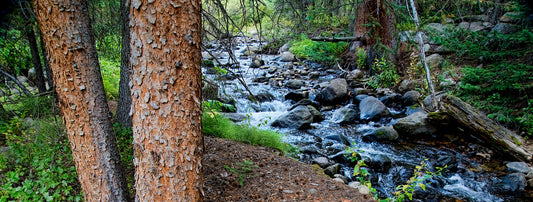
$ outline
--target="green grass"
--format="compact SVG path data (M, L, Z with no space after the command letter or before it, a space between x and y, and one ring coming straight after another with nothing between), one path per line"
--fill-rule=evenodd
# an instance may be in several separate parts
M216 113L205 113L202 117L203 131L204 134L207 135L223 138L242 142L253 145L260 145L280 150L285 154L289 154L296 151L296 148L282 141L282 135L273 131L259 129L257 128L244 125L239 125L234 123L230 120Z
M106 97L110 100L114 100L118 99L119 90L120 72L120 62L115 61L111 60L101 57L100 60L101 71L103 82L104 88L106 92Z

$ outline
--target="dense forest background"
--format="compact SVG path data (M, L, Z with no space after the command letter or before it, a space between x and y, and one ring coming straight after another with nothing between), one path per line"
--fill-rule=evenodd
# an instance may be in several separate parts
M247 36L263 42L262 54L276 54L284 44L291 44L290 51L300 60L314 61L329 67L350 70L360 69L367 74L367 85L373 88L401 88L405 80L415 81L416 89L426 95L431 94L419 56L419 49L413 33L422 29L429 44L426 51L430 54L439 53L440 58L431 65L431 78L436 84L437 91L456 95L487 114L489 118L527 138L533 137L533 2L524 0L419 0L415 1L420 20L420 28L416 27L407 1L395 0L369 1L364 0L203 0L203 41L222 40L236 36ZM9 0L2 3L0 13L0 68L2 81L0 91L0 202L10 199L55 201L60 200L76 201L83 200L68 142L58 110L49 66L31 4L27 1ZM122 0L87 0L107 98L112 109L116 109L119 96L122 42L124 22L121 17ZM118 144L124 166L132 167L131 129L115 123ZM347 40L338 42L323 42L343 38ZM466 25L465 29L455 28L457 24ZM130 189L133 179L129 177Z

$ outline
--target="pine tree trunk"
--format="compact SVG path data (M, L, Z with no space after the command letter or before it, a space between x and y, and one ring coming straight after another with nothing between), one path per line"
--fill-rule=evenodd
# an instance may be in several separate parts
M129 14L130 0L122 0L121 10L122 28L122 40L121 63L120 72L119 93L117 111L115 117L115 122L116 122L127 128L131 128L133 123L132 122L131 113L130 115L132 101L131 94L130 86L129 85L131 72L130 55L130 39L129 18Z
M42 33L40 43L41 52L43 56L44 67L46 72L47 78L48 87L51 89L54 89L52 71L50 67L48 56L43 40Z
M136 167L135 175L136 201L202 201L201 186L201 164L203 149L203 140L201 130L201 49L201 0L184 0L182 1L150 1L146 2L132 1L130 11L132 82L133 125L134 145L135 156L134 163Z
M106 100L97 54L92 35L86 2L82 0L59 1L49 0L35 0L34 5L35 13L38 20L45 45L49 56L60 107L68 136L78 176L86 201L128 201L128 193L121 166L120 159L109 115L109 110Z
M39 93L43 93L47 91L44 76L43 69L41 63L40 57L37 44L36 37L35 33L32 25L28 30L27 35L26 35L28 40L32 57L32 62L35 69L36 77L36 82L39 92Z
M367 58L367 64L372 64L375 58L383 56L392 61L393 59L391 50L394 50L395 41L394 34L396 28L395 21L395 17L392 9L388 8L386 5L386 0L364 0L357 4L355 22L354 37L361 38L366 44L368 57Z

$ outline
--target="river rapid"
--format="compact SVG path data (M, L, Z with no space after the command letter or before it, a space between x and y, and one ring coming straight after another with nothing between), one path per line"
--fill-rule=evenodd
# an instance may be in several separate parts
M378 128L392 125L400 118L421 110L393 102L385 102L389 98L394 97L394 92L380 92L374 91L367 94L377 97L384 102L390 112L389 116L373 121L355 121L351 123L339 123L336 111L348 105L357 106L360 100L353 96L339 105L317 107L322 115L322 121L316 121L304 129L272 127L271 123L289 111L296 102L286 97L290 92L296 92L314 101L317 94L330 80L341 78L346 74L344 70L334 69L307 61L283 62L280 55L254 54L262 44L255 40L243 37L237 37L221 42L206 43L203 57L214 62L215 66L228 68L227 74L210 67L202 67L203 74L218 83L220 100L234 104L236 108L236 117L243 117L241 122L265 129L274 130L285 135L284 141L300 148L299 161L315 165L320 157L328 159L324 168L337 165L336 176L349 184L357 179L353 175L353 163L345 157L345 148L349 147L362 152L358 155L364 159L370 174L366 179L370 181L377 194L381 198L393 197L397 186L405 184L414 176L426 185L424 191L419 185L415 186L414 201L517 201L528 200L522 192L510 191L507 176L511 173L506 170L506 160L473 139L465 138L469 134L452 134L436 135L428 139L401 138L391 141L376 141L366 138ZM287 82L293 78L304 82L300 88L287 88ZM444 168L440 174L432 174L429 179L423 179L425 171L437 173L438 167ZM261 99L253 102L250 98L250 92ZM422 166L422 174L414 174L417 166ZM354 85L364 86L363 82ZM228 54L229 50L233 55Z

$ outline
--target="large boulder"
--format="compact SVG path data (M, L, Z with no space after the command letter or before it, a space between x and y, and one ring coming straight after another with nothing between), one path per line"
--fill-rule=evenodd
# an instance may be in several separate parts
M504 193L518 193L522 191L523 191L527 184L526 178L524 174L522 173L513 173L506 176L502 179L495 183L494 187L496 187L497 191Z
M440 68L444 60L444 58L440 55L436 53L431 55L426 58L427 63L430 68L431 69L435 69Z
M347 96L348 90L348 84L346 80L345 79L337 78L339 79L334 79L330 81L324 89L316 96L316 100L322 104L325 105L332 105L337 104L345 100Z
M379 141L390 141L397 140L399 136L398 132L391 126L385 126L378 128L370 133L362 137L364 141L368 142Z
M491 32L497 32L503 34L511 34L516 32L520 30L520 27L516 25L507 23L498 23L492 28Z
M321 120L321 114L314 107L310 106L306 106L300 105L283 115L282 115L274 121L272 122L272 126L276 127L285 128L292 128L301 129L308 128L311 123Z
M305 84L303 80L297 79L292 79L288 81L285 84L286 87L292 89L299 89Z
M390 113L386 106L379 100L376 98L372 96L368 96L360 102L359 106L360 112L360 119L365 120L373 120L378 119L382 117L390 115Z
M405 93L402 98L403 98L403 102L405 106L409 106L413 105L417 103L419 98L421 95L418 91L412 90Z
M281 54L281 58L280 61L285 62L290 62L295 61L295 55L292 53L288 51L286 51Z
M331 121L335 123L349 123L353 122L359 118L359 115L355 109L353 109L354 107L354 105L348 105L338 109L334 112L332 116Z
M416 112L406 117L398 119L393 125L393 128L400 134L410 136L428 136L438 131L434 126L430 124L427 117L427 113L423 112Z

